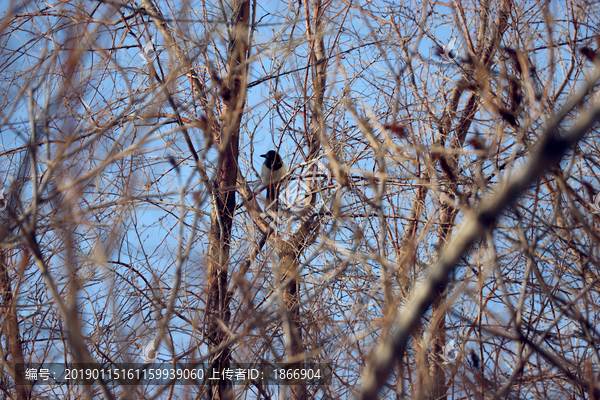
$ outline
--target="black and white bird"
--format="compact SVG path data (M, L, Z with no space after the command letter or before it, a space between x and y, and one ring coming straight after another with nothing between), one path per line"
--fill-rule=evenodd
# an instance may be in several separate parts
M262 183L267 187L267 198L269 202L274 201L277 196L277 184L284 176L287 172L287 168L280 155L276 151L272 150L260 156L266 158L262 166L260 175Z

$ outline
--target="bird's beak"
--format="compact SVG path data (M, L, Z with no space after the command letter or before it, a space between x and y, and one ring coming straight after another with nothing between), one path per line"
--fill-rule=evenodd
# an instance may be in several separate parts
M266 158L266 154L262 154L264 155L260 155L260 157Z

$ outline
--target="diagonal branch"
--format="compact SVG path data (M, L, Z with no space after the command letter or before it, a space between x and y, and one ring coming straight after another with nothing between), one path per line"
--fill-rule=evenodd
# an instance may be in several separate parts
M521 172L494 195L475 213L469 216L458 232L455 238L442 253L440 258L431 270L431 274L409 303L395 319L396 331L391 341L382 344L378 349L364 378L361 399L369 399L376 398L378 391L385 383L396 361L401 360L412 333L433 302L439 295L437 288L448 283L450 275L461 258L481 235L493 226L502 211L510 205L537 179L545 172L559 163L567 150L581 140L585 134L600 118L600 101L596 101L585 114L581 115L572 129L566 135L559 135L558 127L568 113L583 102L600 77L600 69L596 69L592 78L581 92L547 123L529 163Z

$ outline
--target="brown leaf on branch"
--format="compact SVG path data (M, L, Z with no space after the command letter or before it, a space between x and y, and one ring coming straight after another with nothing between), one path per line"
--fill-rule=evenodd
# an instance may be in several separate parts
M383 125L385 129L390 131L395 134L397 138L401 139L406 137L406 128L402 125L395 122L392 123Z
M589 61L594 62L598 61L598 55L599 57L598 51L586 46L579 48L580 53L584 55Z
M442 170L442 171L445 175L450 181L455 182L457 181L457 178L452 168L449 164L444 154L442 154L438 152L434 153L433 152L433 157L438 161Z

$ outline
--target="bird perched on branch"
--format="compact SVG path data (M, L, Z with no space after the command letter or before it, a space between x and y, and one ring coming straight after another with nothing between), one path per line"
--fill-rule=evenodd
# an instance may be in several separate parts
M274 201L277 196L277 184L287 172L287 168L280 155L276 151L272 150L260 156L266 158L262 166L260 175L262 183L267 187L267 198L269 202Z

